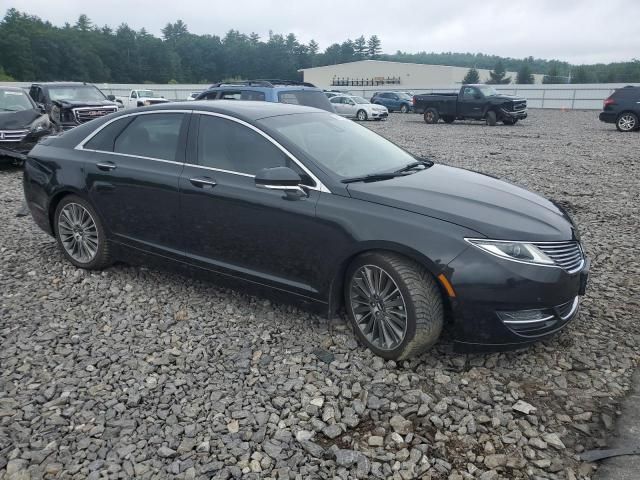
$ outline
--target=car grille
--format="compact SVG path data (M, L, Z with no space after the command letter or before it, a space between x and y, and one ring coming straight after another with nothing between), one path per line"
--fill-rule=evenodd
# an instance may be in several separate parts
M75 118L78 123L85 123L96 118L113 113L117 111L117 107L81 107L72 109L74 113Z
M555 262L559 266L571 274L581 270L584 264L584 256L580 244L575 241L568 241L566 242L555 242L535 243L535 246L539 249Z
M579 297L576 297L565 303L555 307L541 310L545 317L539 320L518 322L518 321L503 321L511 330L520 335L524 336L533 337L547 334L560 328L573 318L578 309L579 303Z
M514 102L513 105L513 111L521 111L526 109L526 101L522 101L520 102Z
M30 130L24 129L22 130L0 130L0 142L19 142L23 140L26 136Z

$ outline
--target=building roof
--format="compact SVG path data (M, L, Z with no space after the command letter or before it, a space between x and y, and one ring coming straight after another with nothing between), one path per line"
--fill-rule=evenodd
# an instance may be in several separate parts
M298 68L298 72L303 72L309 70L314 70L318 69L331 68L337 66L346 65L350 65L362 63L392 64L395 65L412 65L424 67L435 66L453 68L470 68L468 67L463 67L447 65L433 64L418 63L410 62L402 62L379 60L374 60L368 59L366 60L360 60L352 62L347 62L329 65L299 69Z

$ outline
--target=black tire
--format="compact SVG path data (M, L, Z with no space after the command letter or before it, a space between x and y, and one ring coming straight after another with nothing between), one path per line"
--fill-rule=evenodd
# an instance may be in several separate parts
M68 195L61 200L57 206L53 218L53 226L57 242L66 259L75 266L80 268L92 270L100 270L112 264L111 252L109 243L108 243L103 225L97 213L90 203L78 196L74 195ZM63 210L70 204L77 204L87 211L93 221L97 235L97 248L94 256L88 261L81 261L73 257L67 250L63 243L60 231L60 217Z
M453 116L443 116L442 118L445 123L450 124L454 122L455 121L455 117Z
M635 130L639 128L640 124L638 118L636 114L632 112L622 112L618 117L616 121L616 128L621 132L630 132Z
M359 110L356 115L356 118L360 121L366 121L368 118L367 113L363 110Z
M400 109L400 112L404 114L408 113L409 109L409 107L405 104L403 104Z
M359 341L377 355L387 359L402 360L419 354L431 348L437 341L442 331L444 320L443 300L439 289L433 277L423 266L403 256L388 252L368 252L356 258L347 269L344 290L346 310L354 331ZM392 348L381 348L375 344L375 340L369 340L363 331L366 326L360 327L355 317L361 313L354 313L352 298L352 289L357 284L360 273L364 267L380 269L393 280L394 286L400 292L406 312L406 325L402 339ZM382 316L387 315L385 308Z
M424 112L423 116L424 120L427 124L434 124L438 123L439 117L440 117L438 111L434 108L427 108Z
M486 115L486 124L490 126L495 126L497 121L497 119L495 111L488 111Z

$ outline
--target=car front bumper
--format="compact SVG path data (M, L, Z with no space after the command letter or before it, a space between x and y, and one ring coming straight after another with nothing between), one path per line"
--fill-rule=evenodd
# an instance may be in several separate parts
M475 248L469 248L449 264L447 275L457 296L450 299L455 350L464 351L507 350L521 347L552 336L577 317L580 296L584 295L591 261L586 257L580 271L570 274L559 267L534 265L507 260L487 258L487 254ZM520 312L533 310L544 312L543 319L531 321L504 321L498 312Z
M388 111L384 112L381 112L373 111L370 116L370 118L375 119L385 119L389 116Z
M47 129L36 133L30 132L20 141L2 141L0 138L0 157L7 157L16 160L24 161L27 157L28 152L44 137L51 134L53 130Z
M599 114L599 120L606 123L616 123L617 118L617 114L613 112L608 112L604 111Z
M528 115L527 109L515 111L504 110L504 108L502 111L503 115L504 115L512 119L523 120L521 119L526 119Z

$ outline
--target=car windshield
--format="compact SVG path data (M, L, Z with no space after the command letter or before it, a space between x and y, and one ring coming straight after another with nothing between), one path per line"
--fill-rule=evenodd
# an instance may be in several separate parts
M368 104L371 103L367 100L361 97L357 96L354 96L350 98L357 104Z
M20 90L0 89L0 111L21 111L34 109L34 106L25 92Z
M293 144L324 170L343 178L348 178L383 172L392 172L416 161L415 157L389 141L364 127L335 114L315 113L305 113L265 118L259 121L268 132L282 141Z
M140 98L141 97L152 98L156 96L154 92L151 90L138 90L138 94Z
M480 86L476 86L483 94L485 96L493 96L498 95L498 93L495 89L494 87L486 85L478 85Z
M92 86L69 86L65 87L49 87L49 93L51 100L68 101L103 101L107 99L100 90Z

